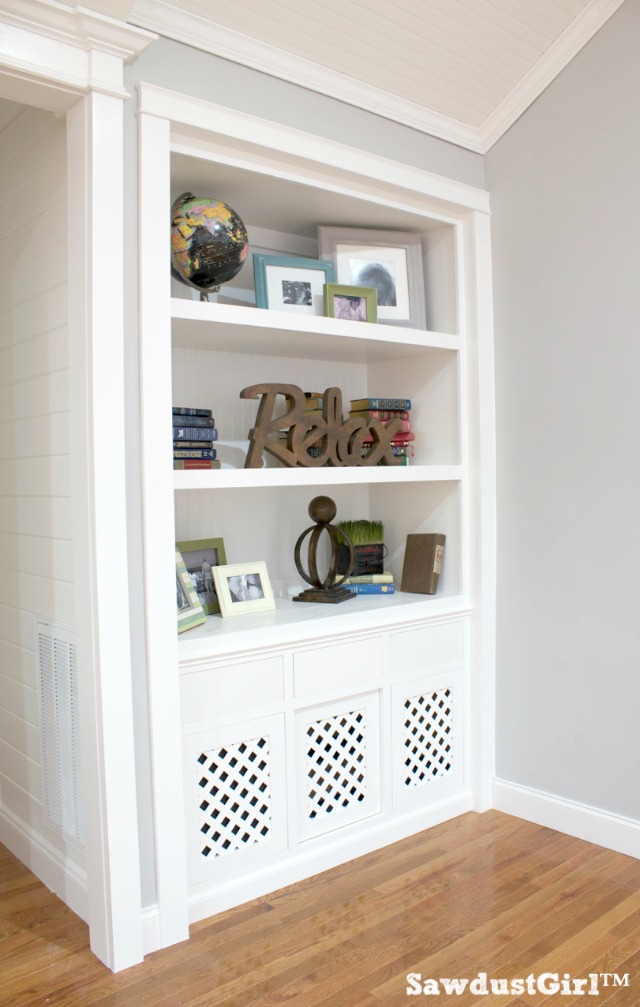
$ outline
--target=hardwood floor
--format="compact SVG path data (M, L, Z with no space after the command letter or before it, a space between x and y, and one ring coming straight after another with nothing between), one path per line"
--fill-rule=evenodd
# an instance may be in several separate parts
M640 862L497 812L469 814L353 862L193 926L190 942L148 956L143 964L113 976L89 951L87 927L5 850L0 847L0 1006L13 1007L275 1007L394 1007L413 1004L505 1005L584 1004L612 1007L640 1004ZM461 995L427 983L442 978L469 980ZM538 975L552 973L544 982L549 990L555 973L560 987L552 994L536 988ZM491 992L490 980L524 981L503 995L500 985ZM487 995L479 985L485 972ZM590 986L574 986L581 978Z

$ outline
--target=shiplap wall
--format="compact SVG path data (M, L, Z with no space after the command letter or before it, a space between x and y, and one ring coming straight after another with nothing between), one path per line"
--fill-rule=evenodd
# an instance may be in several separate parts
M43 826L41 767L35 649L35 617L72 626L74 621L72 572L68 413L66 128L64 119L27 107L0 134L0 809L3 819L28 839L35 835L62 851L63 841ZM81 856L64 847L67 856Z

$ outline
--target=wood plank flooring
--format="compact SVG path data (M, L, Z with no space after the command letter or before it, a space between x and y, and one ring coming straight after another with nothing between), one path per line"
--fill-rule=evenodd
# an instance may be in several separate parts
M396 1007L413 1004L505 1005L513 1006L589 1004L605 1007L640 1005L640 862L495 811L483 815L469 814L360 859L193 926L189 942L148 956L143 964L114 976L89 952L87 927L5 850L0 849L0 1007L284 1007ZM558 989L551 994L525 982L544 973L557 974ZM446 992L441 978L468 980L464 993ZM523 987L496 987L491 991L490 980L523 981ZM574 984L575 979L597 984L597 994ZM421 975L408 984L416 992L409 996L407 974ZM487 993L478 984L485 972Z

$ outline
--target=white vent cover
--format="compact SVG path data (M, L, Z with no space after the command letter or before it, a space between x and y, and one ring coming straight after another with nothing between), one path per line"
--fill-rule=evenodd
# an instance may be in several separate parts
M80 761L80 745L75 635L72 630L42 621L36 621L36 655L38 675L43 783L43 806L46 825L76 846L84 848L84 812L81 784Z

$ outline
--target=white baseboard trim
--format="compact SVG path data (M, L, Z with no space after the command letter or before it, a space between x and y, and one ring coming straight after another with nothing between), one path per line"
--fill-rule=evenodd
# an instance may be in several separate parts
M194 923L313 876L401 840L474 809L470 792L464 792L434 804L427 810L413 811L392 820L382 821L376 828L370 819L360 824L362 831L357 829L348 836L327 835L323 837L322 848L318 839L303 845L284 862L272 863L218 883L189 895L189 922Z
M142 908L142 931L143 953L144 956L161 949L163 946L160 919L160 913L158 903Z
M493 805L495 809L635 858L640 860L640 821L619 816L596 808L496 778L493 785Z
M0 842L73 911L87 923L89 917L87 879L86 872L76 864L68 859L65 855L32 827L6 808L0 806Z

